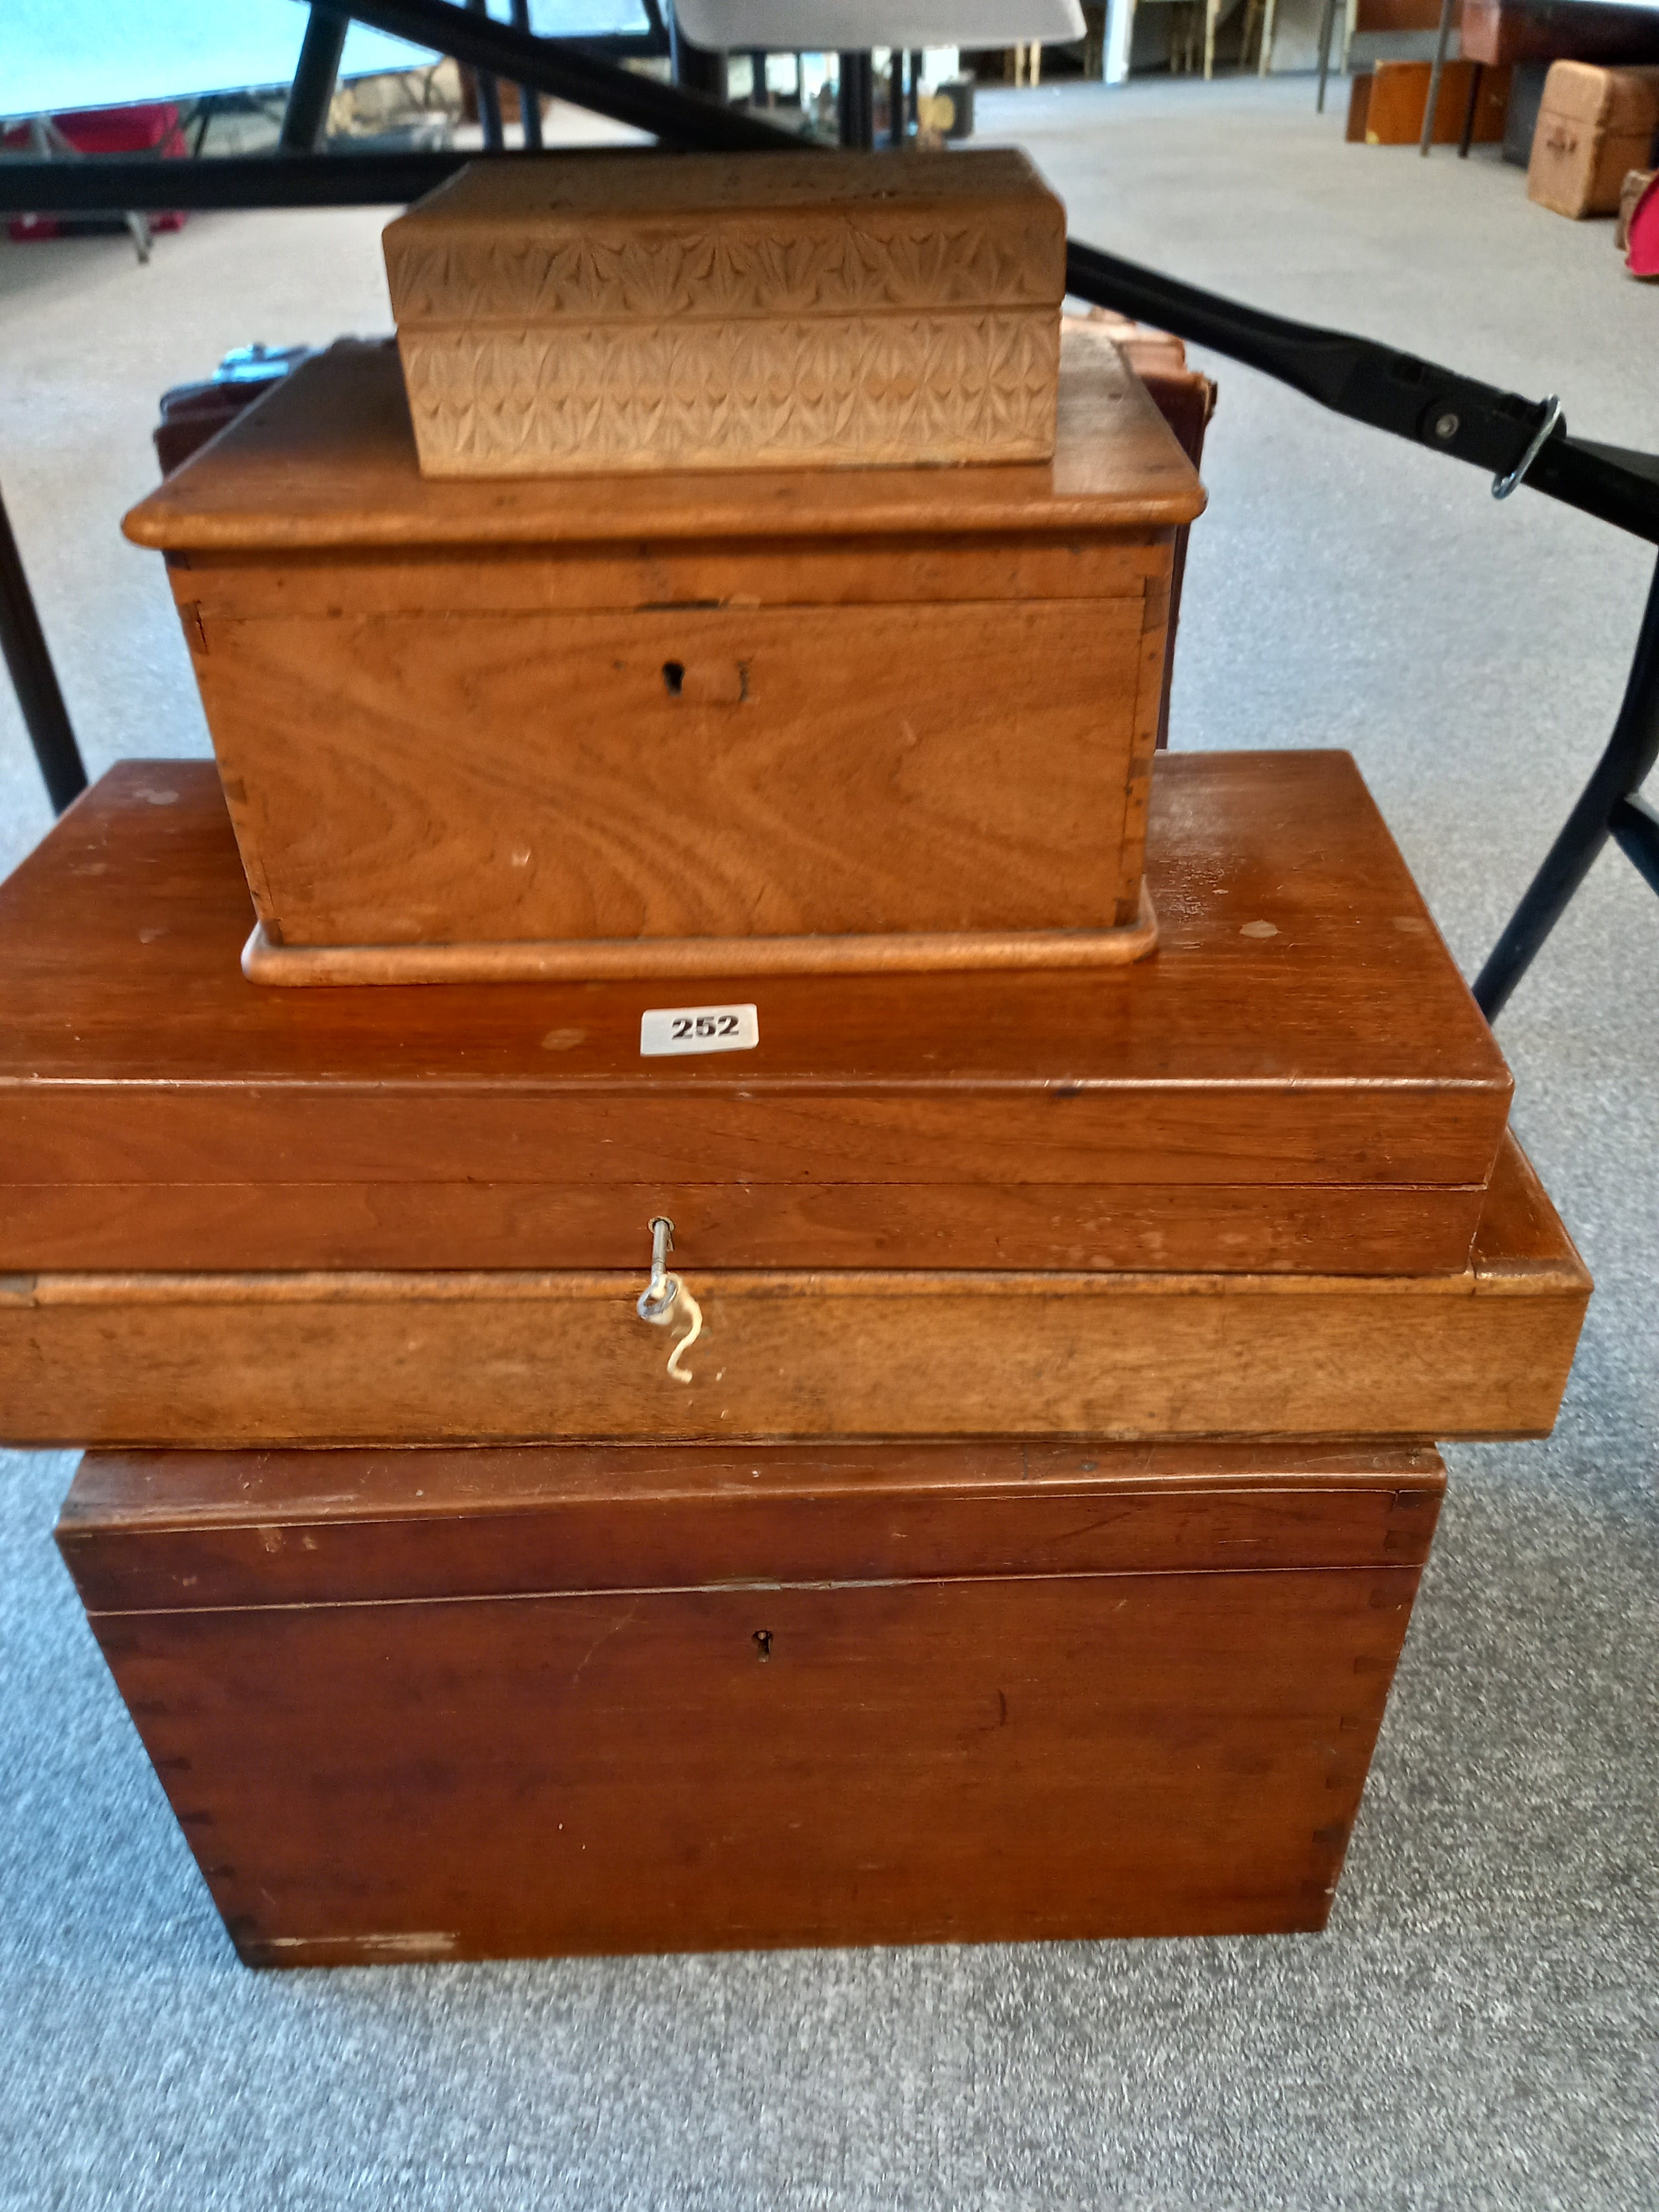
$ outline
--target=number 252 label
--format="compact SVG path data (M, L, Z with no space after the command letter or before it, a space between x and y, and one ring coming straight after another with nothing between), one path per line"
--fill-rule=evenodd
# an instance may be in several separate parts
M640 1051L642 1057L749 1049L758 1044L757 1008L752 1005L652 1009L641 1015Z

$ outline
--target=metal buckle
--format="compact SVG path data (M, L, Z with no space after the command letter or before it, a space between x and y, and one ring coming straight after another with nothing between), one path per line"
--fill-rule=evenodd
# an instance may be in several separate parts
M1524 480L1546 442L1561 422L1564 412L1562 401L1558 396L1549 395L1543 403L1547 410L1545 418L1516 465L1508 474L1494 477L1491 490L1495 500L1505 500Z

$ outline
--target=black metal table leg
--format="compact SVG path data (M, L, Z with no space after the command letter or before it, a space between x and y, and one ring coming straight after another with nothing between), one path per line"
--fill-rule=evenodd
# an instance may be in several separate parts
M1450 33L1455 0L1442 0L1436 50L1432 64L1419 144L1420 155L1426 158L1431 153L1437 118L1438 104Z
M1472 145L1480 90L1484 74L1484 66L1478 63L1472 65L1468 94L1458 149L1458 158L1467 160Z
M526 150L540 150L544 143L539 92L533 87L522 84L518 87L523 135L522 143ZM511 0L511 20L515 29L526 35L530 33L529 0Z
M1612 811L1609 827L1612 836L1654 890L1659 894L1659 817L1644 799L1633 794L1620 801Z
M1583 793L1474 985L1474 994L1488 1020L1495 1019L1578 888L1610 835L1614 836L1649 882L1659 890L1659 843L1653 815L1635 796L1659 758L1659 569L1655 569L1627 684L1611 738Z
M701 48L685 37L671 5L665 11L671 41L671 64L674 83L725 104L729 95L727 58L725 52Z
M868 50L840 52L838 106L841 143L845 147L870 150L873 145L873 58Z
M87 778L4 506L0 499L0 645L54 811L60 812L87 787Z
M1337 0L1322 0L1317 40L1318 64L1316 112L1323 114L1330 59L1330 50L1334 25Z
M482 69L475 69L475 78L483 143L486 151L501 152L504 143L498 81L493 73ZM488 0L465 0L470 13L488 16Z
M286 104L278 146L284 153L312 152L323 143L346 36L349 27L349 20L313 6L308 17Z

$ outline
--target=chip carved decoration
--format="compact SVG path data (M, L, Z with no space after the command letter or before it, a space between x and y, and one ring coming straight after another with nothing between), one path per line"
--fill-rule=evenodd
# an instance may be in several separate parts
M575 234L452 231L389 241L388 270L398 325L540 322L550 319L782 318L1058 304L1064 282L1064 236L1060 225L1020 210L1013 220L981 210L960 216L915 213L880 222L841 215L807 224L592 223Z
M388 229L387 266L422 471L430 476L534 475L656 467L705 468L1034 460L1053 454L1065 244L1063 211L1039 186L958 198L971 173L951 167L937 195L692 210L581 207L511 221L446 217L442 197Z
M1046 459L1054 450L1060 325L1053 313L981 313L720 323L698 322L405 332L399 338L422 465L426 473L444 476L661 467L718 467Z

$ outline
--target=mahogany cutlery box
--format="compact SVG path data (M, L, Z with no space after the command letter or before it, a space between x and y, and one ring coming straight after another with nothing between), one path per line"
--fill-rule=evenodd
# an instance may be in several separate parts
M165 551L258 924L248 970L266 982L391 982L442 976L548 977L1097 963L1145 953L1153 935L1140 899L1147 790L1164 675L1174 538L1204 504L1198 477L1145 390L1112 349L1084 337L1062 346L1054 458L1030 464L445 481L422 476L398 356L390 343L341 343L305 362L128 515L128 536Z
M246 900L213 772L206 763L124 763L79 802L0 895L0 1432L17 1441L238 1446L798 1435L1446 1436L1545 1432L1553 1422L1589 1291L1581 1262L1506 1128L1510 1077L1346 755L1161 756L1155 781L1154 880L1167 928L1152 959L1108 972L769 980L724 1013L656 1006L649 982L261 992L235 966ZM664 1364L673 1340L635 1315L658 1217L704 1323L677 1377ZM642 1054L647 1036L747 1023L733 1049Z
M252 1447L514 1443L590 1438L688 1443L783 1437L1108 1436L1121 1439L1363 1436L1402 1439L1546 1436L1553 1425L1590 1293L1589 1278L1523 1155L1506 1139L1468 1266L1456 1275L884 1269L683 1270L702 1325L681 1307L665 1333L639 1316L647 1238L634 1270L453 1269L145 1273L94 1271L0 1276L0 1438L22 1443Z
M80 799L0 890L0 1273L15 1277L642 1269L654 1215L675 1223L675 1264L687 1271L1122 1271L1316 1276L1465 1276L1507 1122L1511 1078L1350 758L1335 753L1160 755L1152 786L1152 879L1164 937L1150 959L1100 972L709 979L691 991L648 981L264 992L238 972L248 899L216 778L206 762L124 762ZM642 1054L642 1020L683 1000L753 1006L756 1042L743 1049Z

